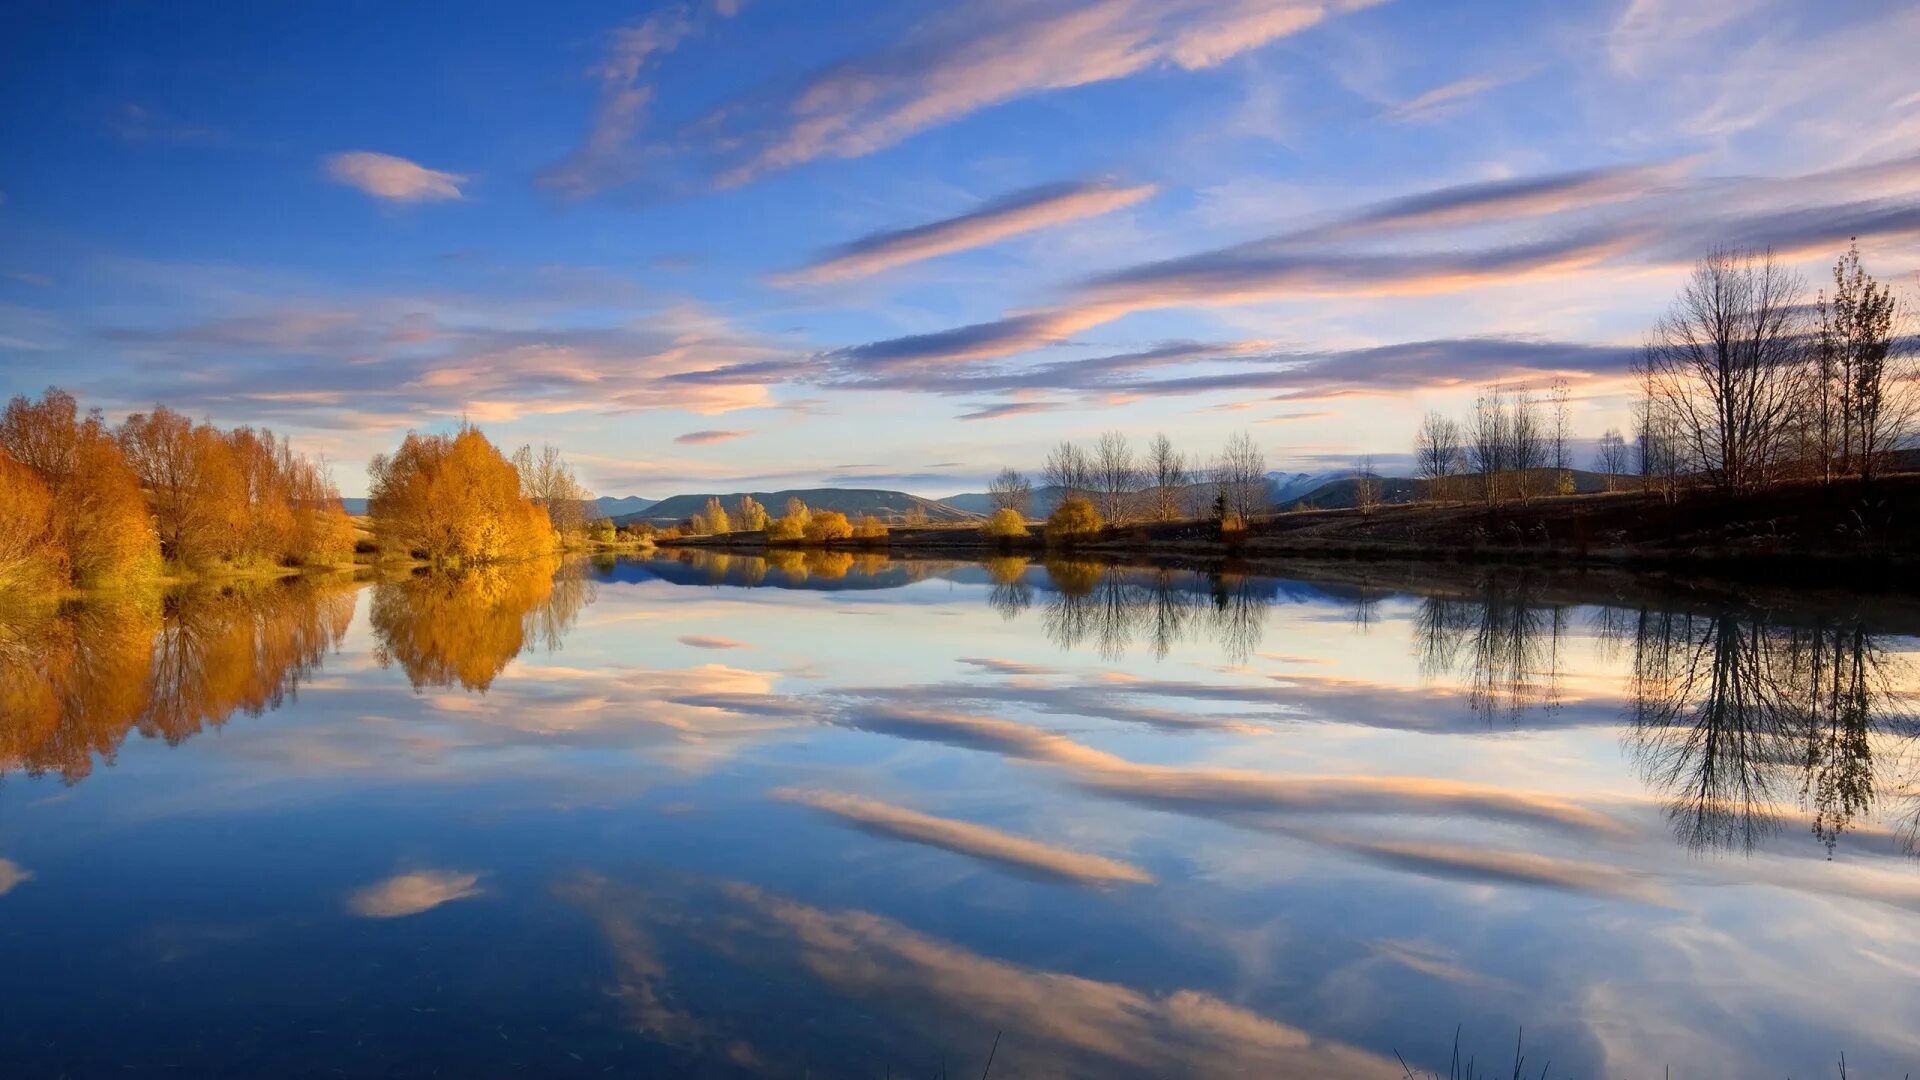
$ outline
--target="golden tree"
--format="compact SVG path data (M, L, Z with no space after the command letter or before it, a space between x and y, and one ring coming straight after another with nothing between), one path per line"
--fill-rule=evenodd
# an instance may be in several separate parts
M229 442L215 429L161 405L150 412L130 415L117 429L118 442L146 494L165 557L187 565L197 565L215 558L232 556L244 550L247 525L245 479Z
M804 530L804 536L809 542L822 543L833 540L850 538L853 534L852 526L844 514L837 511L818 511L811 514Z
M64 550L72 582L82 584L126 575L157 562L158 547L137 478L97 412L80 419L74 397L56 388L49 388L38 403L17 395L0 416L0 449L34 472L52 494L60 547Z
M1075 495L1064 500L1049 517L1046 526L1046 537L1049 543L1066 546L1097 537L1105 525L1090 499Z
M415 554L433 562L478 562L550 552L554 545L554 533L545 510L523 496L517 470L477 428L464 425L454 436L408 434L395 454L377 456L370 465L369 512L383 548Z

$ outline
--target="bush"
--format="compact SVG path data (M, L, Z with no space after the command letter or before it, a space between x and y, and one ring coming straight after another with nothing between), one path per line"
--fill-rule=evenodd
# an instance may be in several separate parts
M1080 541L1098 537L1104 526L1104 522L1091 502L1083 497L1076 496L1064 500L1048 519L1046 526L1046 539L1051 544L1069 546Z
M1020 513L1009 507L1003 507L993 512L982 526L980 531L983 536L994 539L1008 540L1027 537L1029 532L1024 519Z
M864 541L877 541L886 539L889 531L887 525L875 516L867 515L853 526L852 534L854 538Z
M788 514L771 522L767 529L767 541L772 542L797 543L806 537L807 519Z
M853 537L853 528L844 514L836 511L817 511L812 514L804 530L805 537L809 542L822 543L833 540Z

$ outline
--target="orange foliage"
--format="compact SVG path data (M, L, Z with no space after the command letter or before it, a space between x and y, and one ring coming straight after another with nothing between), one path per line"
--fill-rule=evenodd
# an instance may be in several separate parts
M410 431L395 454L377 456L370 465L369 513L382 546L397 552L415 554L437 563L481 562L550 552L556 540L547 512L522 495L520 478L513 464L476 428L464 425L455 435L421 435Z
M85 583L127 574L156 559L157 546L139 484L120 449L97 414L81 419L73 396L50 388L37 403L19 395L11 400L0 419L0 449L33 472L52 495L57 540L68 576L62 583Z
M1065 499L1048 519L1046 526L1046 537L1049 543L1070 545L1076 542L1096 538L1105 525L1091 501L1077 496Z
M0 515L0 598L50 591L67 581L67 553L60 539L60 529L53 494L34 470L4 454L0 454L0 507L6 508Z
M804 532L807 541L817 543L848 538L853 535L853 528L844 514L836 511L815 511L811 515Z
M535 638L551 648L592 597L592 582L579 573L557 573L559 562L545 559L459 571L422 574L375 586L370 611L371 622L380 642L375 654L383 666L398 662L415 688L459 684L468 690L483 690Z
M874 515L865 515L859 522L853 526L852 534L854 538L866 541L881 540L887 538L889 531L887 525Z

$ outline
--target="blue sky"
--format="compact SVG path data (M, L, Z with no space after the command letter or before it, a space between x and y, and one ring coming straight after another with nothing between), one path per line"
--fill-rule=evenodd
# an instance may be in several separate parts
M935 496L976 488L1001 465L1033 466L1057 438L1164 431L1196 455L1247 429L1278 468L1328 468L1367 451L1393 463L1425 408L1461 411L1484 380L1569 381L1581 437L1626 424L1626 362L1699 253L1717 243L1772 245L1814 282L1854 234L1872 271L1913 291L1920 240L1920 10L1906 5L1635 0L1551 5L1162 0L854 4L784 0L691 0L674 4L384 5L9 4L0 28L0 392L63 385L114 416L160 400L224 424L265 423L331 460L344 493L363 491L365 461L404 433L475 419L500 443L556 441L605 495L837 483L900 487Z

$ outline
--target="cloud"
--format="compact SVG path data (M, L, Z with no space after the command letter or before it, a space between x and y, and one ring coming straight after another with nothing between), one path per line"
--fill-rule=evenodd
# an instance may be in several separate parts
M354 914L369 918L394 918L420 914L447 903L479 894L478 874L440 870L426 870L399 874L355 892L347 901L347 908Z
M0 896L4 896L20 885L34 878L33 873L9 859L0 858Z
M681 940L705 946L710 956L686 969L684 996L744 980L824 1009L849 1007L874 1024L888 1053L922 1052L960 1038L985 1044L1004 1030L1024 1072L1047 1076L1112 1075L1117 1073L1323 1077L1349 1080L1394 1074L1393 1061L1289 1025L1195 989L1140 991L1127 985L1011 963L926 934L870 911L817 909L746 884L724 883L687 899L590 878L567 886L561 894L597 920L621 964L638 953L642 968L618 973L623 997L635 986L647 988L647 999L670 1004L666 971L653 951L632 946L649 940L648 925L670 926ZM722 1041L721 1034L703 1033L708 1044ZM738 1010L717 1009L709 1015L728 1017Z
M774 796L832 814L873 833L936 847L1009 866L1019 871L1081 885L1153 882L1152 876L1136 866L1114 859L1055 846L975 824L938 817L851 794L781 788Z
M216 128L181 121L152 108L131 102L121 103L109 120L110 127L121 138L130 143L162 143L212 145L226 142L227 136Z
M336 182L352 187L377 198L404 203L461 199L464 195L459 186L469 178L457 174L431 169L399 157L375 152L357 151L333 155L325 160L326 174Z
M1383 114L1387 120L1398 123L1420 123L1441 118L1456 111L1467 101L1489 91L1517 80L1515 75L1481 74L1464 78L1435 87L1391 108Z
M1053 411L1063 407L1062 403L1042 401L1027 401L981 406L971 411L957 415L956 420L967 421L994 420Z
M873 234L834 250L825 258L773 279L780 285L809 285L848 279L956 252L987 246L1019 235L1110 212L1136 204L1150 197L1157 189L1152 185L1121 187L1106 182L1075 182L1036 187L995 200L969 213L905 229Z
M588 72L599 84L600 96L593 119L579 146L566 158L540 173L538 183L574 198L589 195L636 178L643 158L633 144L644 124L654 90L638 81L649 59L675 50L696 28L695 17L685 4L671 4L636 24L611 31L607 57Z
M745 643L726 638L698 635L685 635L678 638L679 643L687 647L711 650L724 650L744 648L748 647Z
M739 184L766 173L820 159L860 157L989 107L1038 93L1124 78L1152 68L1204 69L1317 24L1329 13L1329 4L1280 0L1096 0L1034 5L997 0L941 13L921 23L901 41L833 66L784 98L756 103L737 103L714 115L724 140L748 147L742 159L721 174L722 184Z
M697 430L676 436L673 442L685 445L704 445L724 442L744 437L751 432L728 430Z

